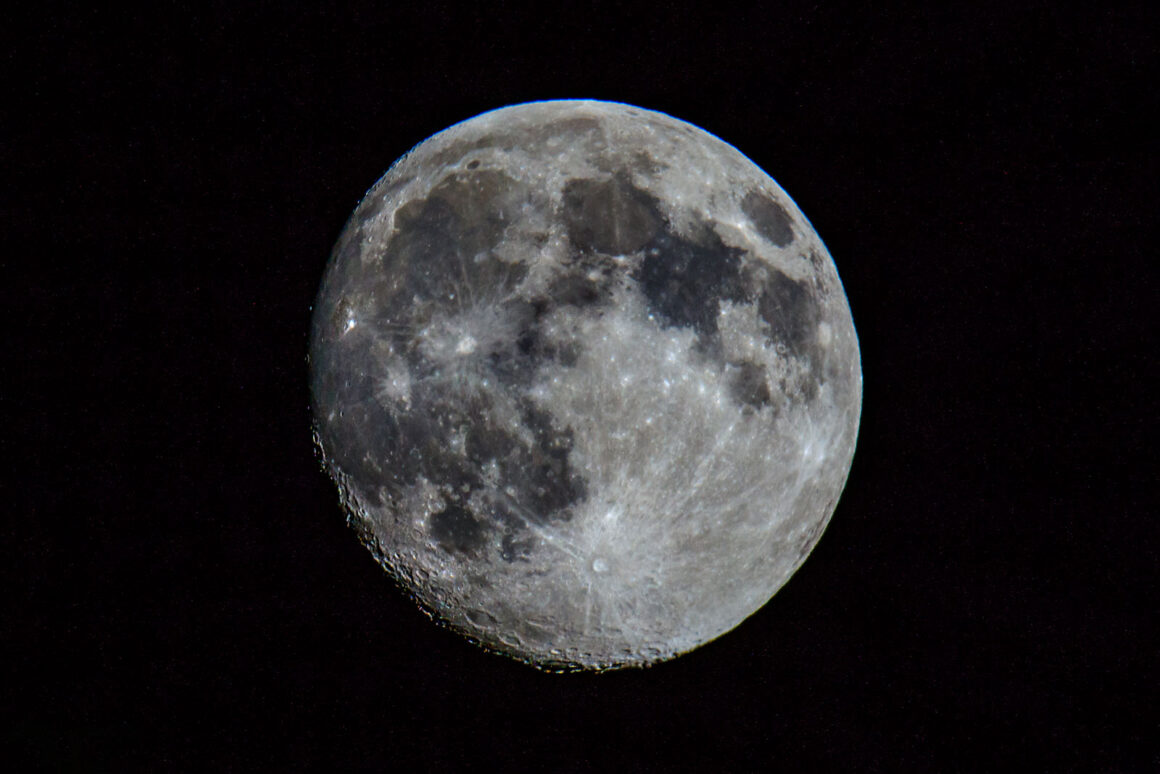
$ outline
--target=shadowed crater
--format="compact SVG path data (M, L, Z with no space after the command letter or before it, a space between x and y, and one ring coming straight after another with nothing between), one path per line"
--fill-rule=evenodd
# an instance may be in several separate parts
M778 247L786 247L794 240L791 218L779 202L760 191L750 191L741 202L741 209L753 224L758 233Z

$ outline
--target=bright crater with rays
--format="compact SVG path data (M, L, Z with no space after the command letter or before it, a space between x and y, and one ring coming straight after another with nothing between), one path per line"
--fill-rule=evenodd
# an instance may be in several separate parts
M544 101L481 114L433 137L399 160L361 202L336 246L316 304L311 359L316 434L326 467L338 484L352 524L378 559L434 617L488 647L547 669L610 668L653 663L685 652L732 629L764 604L804 561L830 518L850 467L862 401L858 344L843 288L826 248L785 191L737 150L695 127L658 113L613 103Z

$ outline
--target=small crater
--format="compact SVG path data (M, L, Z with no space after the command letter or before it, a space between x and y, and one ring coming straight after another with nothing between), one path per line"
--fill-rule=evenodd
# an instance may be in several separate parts
M791 218L781 204L765 193L758 191L749 191L741 202L742 211L750 220L758 233L778 247L786 247L793 241L794 237Z

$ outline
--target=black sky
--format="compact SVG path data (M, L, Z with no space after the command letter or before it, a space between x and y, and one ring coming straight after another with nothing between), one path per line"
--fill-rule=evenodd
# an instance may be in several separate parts
M1157 327L1157 12L1141 4L1096 4L1073 14L1057 2L882 10L874 4L626 9L613 3L527 11L513 4L383 3L314 12L299 4L153 4L148 12L53 8L13 21L7 33L0 211L15 391L6 390L11 607L2 743L5 757L52 770L292 769L620 771L685 770L979 771L1014 762L1031 771L1145 771L1160 766L1154 380ZM733 143L782 184L815 225L838 264L860 336L866 387L856 463L832 523L809 560L772 602L730 635L649 671L551 677L481 651L425 621L345 527L335 491L312 454L305 357L311 306L329 251L352 208L395 158L436 131L491 108L542 98L608 98L670 113Z

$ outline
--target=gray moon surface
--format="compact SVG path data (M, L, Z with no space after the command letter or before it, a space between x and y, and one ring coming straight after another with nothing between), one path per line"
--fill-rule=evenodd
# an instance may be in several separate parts
M396 162L360 202L333 251L314 310L310 357L315 435L325 467L337 484L350 522L377 559L432 617L486 647L550 671L645 666L684 653L733 629L770 599L804 561L829 521L851 466L860 415L862 382L859 348L845 292L827 248L786 192L738 150L699 128L657 112L605 101L555 101L516 105L477 116L431 137Z

